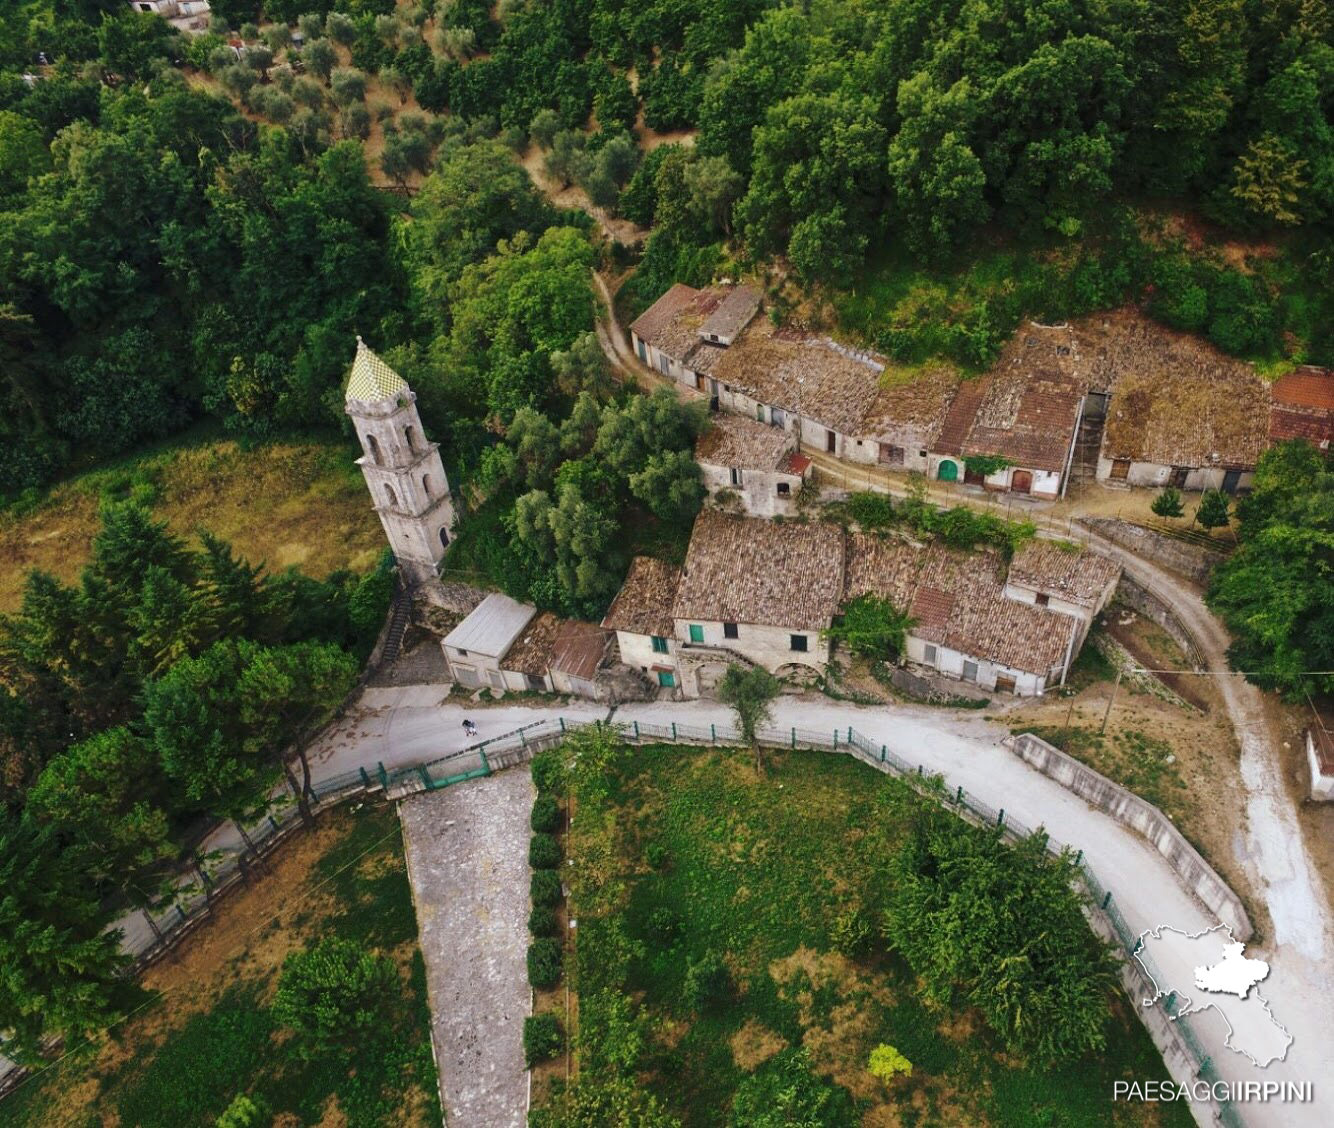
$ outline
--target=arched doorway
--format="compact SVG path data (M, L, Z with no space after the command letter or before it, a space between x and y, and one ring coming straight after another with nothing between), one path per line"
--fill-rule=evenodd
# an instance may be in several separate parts
M938 468L938 480L948 482L954 482L958 480L958 464L952 460L946 459L941 461Z
M1032 486L1032 472L1025 470L1014 470L1011 475L1010 488L1013 493L1030 494Z

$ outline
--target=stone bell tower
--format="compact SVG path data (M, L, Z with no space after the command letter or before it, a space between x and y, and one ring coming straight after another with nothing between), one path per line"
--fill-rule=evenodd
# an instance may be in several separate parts
M358 460L375 508L406 583L418 583L433 579L452 535L455 516L450 491L437 444L426 440L415 404L416 396L403 379L358 337L356 354L345 394L345 410L352 419L364 453Z

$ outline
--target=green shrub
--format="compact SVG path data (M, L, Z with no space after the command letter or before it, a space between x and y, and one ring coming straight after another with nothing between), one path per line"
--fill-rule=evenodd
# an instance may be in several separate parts
M555 936L557 929L557 919L553 906L537 905L531 911L528 920L528 930L534 937Z
M548 834L538 833L531 838L529 853L529 862L534 870L553 870L559 865L561 858L560 848L555 838Z
M524 1020L523 1041L526 1067L531 1068L537 1064L555 1057L563 1048L564 1038L560 1025L555 1015L549 1012L529 1016Z
M666 847L660 843L650 842L645 848L645 859L649 866L656 870L662 869L669 859L669 853Z
M543 937L535 940L529 947L527 954L527 968L530 985L536 988L547 988L553 986L559 981L562 969L563 955L560 943L556 939Z
M846 507L848 515L856 524L865 529L883 528L891 524L893 518L892 505L889 496L876 492L864 491L851 494L847 499Z
M540 796L547 795L559 789L562 785L564 774L564 767L558 751L554 749L546 749L537 753L531 763L531 776Z
M532 874L530 885L530 895L532 902L535 906L553 906L561 900L562 894L561 882L557 873L552 870L538 870Z
M530 828L536 832L550 833L556 830L560 822L560 809L555 799L548 795L540 795L534 803L530 818Z
M731 975L726 965L716 952L710 951L697 962L692 961L687 968L683 987L682 996L687 1006L696 1011L702 1011L724 1000L731 992Z
M659 907L650 914L647 923L649 938L655 941L662 947L670 947L677 937L680 930L680 923L677 914L667 907Z
M401 986L395 964L387 957L373 953L353 941L328 936L309 949L291 954L285 960L273 1006L274 1018L296 1031L304 1051L313 1053L336 1047L353 1047L366 1033L377 1028L383 1020L387 1004L399 995Z

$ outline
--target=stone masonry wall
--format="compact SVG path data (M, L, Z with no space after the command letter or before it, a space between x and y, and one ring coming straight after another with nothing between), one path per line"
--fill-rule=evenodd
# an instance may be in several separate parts
M1113 542L1163 566L1195 583L1204 584L1220 558L1219 554L1118 518L1086 517L1079 521Z

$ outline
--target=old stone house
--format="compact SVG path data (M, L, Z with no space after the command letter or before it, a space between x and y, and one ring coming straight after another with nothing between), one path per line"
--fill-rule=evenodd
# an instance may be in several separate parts
M687 387L717 398L719 389L709 373L722 351L733 343L759 310L760 290L750 285L710 287L701 291L682 284L675 284L630 325L632 347L642 362Z
M748 515L762 517L794 514L800 489L811 474L812 465L809 458L796 452L794 439L788 432L729 413L718 413L712 419L709 429L696 442L695 455L710 502L724 508L734 507Z
M536 608L498 592L492 592L443 639L442 647L451 679L466 687L488 687L494 690L540 688L544 686L527 684L522 670L516 669L513 662L506 663L507 656L538 614Z
M821 523L780 523L735 516L707 508L696 518L672 609L674 648L685 696L699 696L710 692L731 662L759 665L782 677L803 681L823 671L829 657L829 644L823 633L831 624L842 597L843 570L842 529Z
M672 612L681 576L681 569L655 558L640 556L633 559L625 580L602 621L602 627L614 631L621 661L653 680L660 688L673 689L680 688L680 672L676 657L675 626Z
M1074 648L1077 654L1097 615L1112 601L1122 572L1120 565L1110 558L1072 545L1036 538L1026 543L1014 554L1007 571L1003 593L1007 598L1031 604L1074 618L1081 624Z

